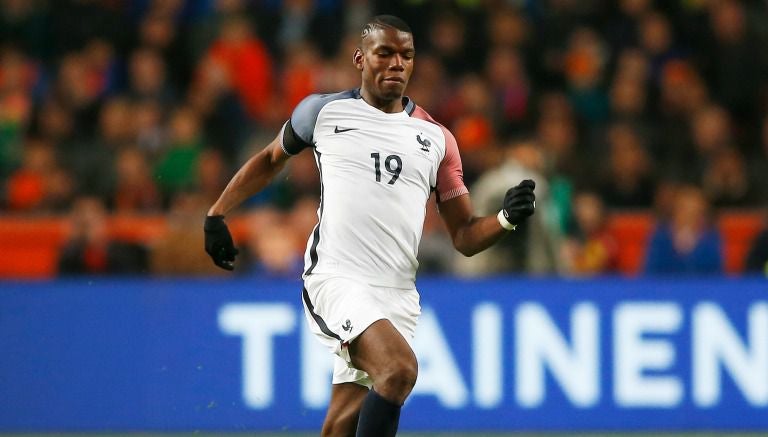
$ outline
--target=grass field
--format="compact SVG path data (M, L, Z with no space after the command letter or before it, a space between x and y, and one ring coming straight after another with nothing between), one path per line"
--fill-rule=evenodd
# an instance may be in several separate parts
M657 433L639 432L637 433L419 433L401 433L400 437L750 437L765 436L767 433L724 433L720 432L702 433ZM112 434L96 433L74 433L0 434L3 437L180 437L184 436L205 437L243 437L247 436L256 437L313 437L318 434L296 433L208 433L189 432L191 433L116 433Z

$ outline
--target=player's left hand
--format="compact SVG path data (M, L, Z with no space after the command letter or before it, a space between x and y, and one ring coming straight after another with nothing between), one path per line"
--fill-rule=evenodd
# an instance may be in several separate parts
M534 195L535 183L533 180L527 179L521 182L516 186L509 189L506 194L504 200L504 205L502 211L504 218L510 225L515 226L521 223L534 213L535 207L535 193Z
M204 224L205 240L205 249L212 259L215 265L231 272L234 268L235 257L239 252L234 246L232 238L228 228L224 220L224 216L219 215L217 216L207 216Z

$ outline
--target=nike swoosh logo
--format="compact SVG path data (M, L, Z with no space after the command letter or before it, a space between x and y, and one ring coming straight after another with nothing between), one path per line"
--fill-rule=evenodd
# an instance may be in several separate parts
M339 126L336 126L334 130L334 133L341 133L350 131L354 130L358 130L358 128L339 128Z

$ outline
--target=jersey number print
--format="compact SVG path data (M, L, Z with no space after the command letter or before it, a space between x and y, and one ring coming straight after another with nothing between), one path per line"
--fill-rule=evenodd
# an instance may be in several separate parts
M402 170L402 159L396 155L390 155L385 158L384 165L385 169L392 175L391 179L387 183L390 185L394 184L398 178ZM381 161L379 152L375 152L370 155L374 160L375 177L377 182L381 182Z

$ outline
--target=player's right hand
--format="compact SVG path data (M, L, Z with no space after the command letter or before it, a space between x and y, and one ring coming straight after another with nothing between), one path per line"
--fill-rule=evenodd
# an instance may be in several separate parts
M222 215L215 216L206 216L204 227L205 237L205 249L212 259L214 264L226 270L232 271L234 267L235 256L240 252L234 246L231 235Z
M504 217L509 224L515 226L521 223L534 213L535 205L535 193L534 195L535 183L533 180L527 179L521 182L516 186L509 189L506 194L504 200L504 205L502 211Z

